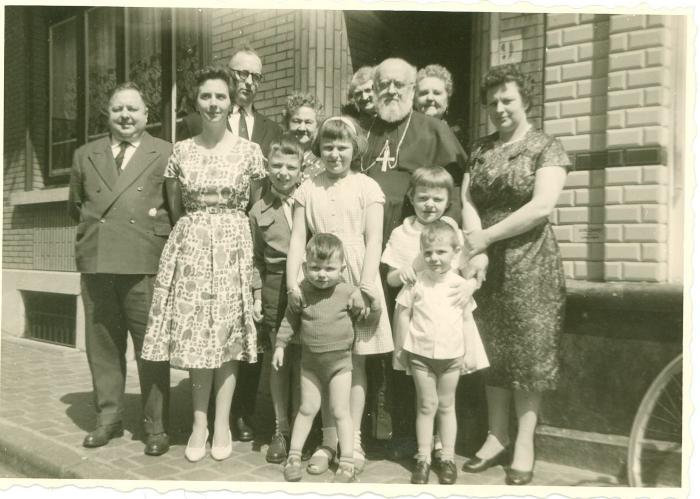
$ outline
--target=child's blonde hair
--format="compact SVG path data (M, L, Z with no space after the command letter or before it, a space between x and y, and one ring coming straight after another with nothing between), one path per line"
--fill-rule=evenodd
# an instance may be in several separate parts
M430 188L443 188L447 190L447 208L450 205L455 184L453 178L446 169L440 166L419 167L414 171L411 177L407 194L409 198L413 197L416 188L420 186Z
M427 245L443 237L448 238L452 247L457 248L461 247L458 235L455 229L449 224L441 220L437 220L424 226L421 233L420 240L421 250Z

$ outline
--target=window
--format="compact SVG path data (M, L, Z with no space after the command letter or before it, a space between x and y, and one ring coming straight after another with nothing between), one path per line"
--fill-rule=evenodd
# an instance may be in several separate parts
M50 55L50 95L49 160L54 174L68 173L70 167L73 153L77 145L78 132L77 127L78 104L77 91L77 63L76 18L74 17L51 26L49 31Z
M66 177L69 173L74 150L84 143L106 135L108 131L105 109L108 92L119 82L130 80L136 82L143 91L149 110L148 132L152 135L171 141L175 140L177 124L191 109L188 94L193 72L208 60L208 12L201 9L126 8L95 7L72 12L71 17L53 23L49 28L50 58L49 69L50 95L49 118L49 177Z

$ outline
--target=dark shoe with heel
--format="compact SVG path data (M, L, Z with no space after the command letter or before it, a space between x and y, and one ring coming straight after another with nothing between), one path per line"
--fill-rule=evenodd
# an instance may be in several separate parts
M529 484L532 480L534 475L533 470L523 471L511 468L506 469L506 479L505 481L507 485L511 485L520 486Z
M122 424L117 425L103 426L99 426L93 431L86 436L83 442L83 446L87 448L97 448L106 445L111 439L115 438L122 437L124 432Z
M169 451L170 444L168 434L164 433L153 434L149 434L146 439L145 443L144 454L151 456L159 456L164 454Z
M425 460L421 459L422 460L417 460L413 471L411 475L411 484L427 484L428 482L430 468L430 464Z
M509 455L510 453L508 448L504 448L503 450L491 458L485 459L475 456L468 457L461 470L468 473L480 473L494 466L501 465L507 465L509 460Z

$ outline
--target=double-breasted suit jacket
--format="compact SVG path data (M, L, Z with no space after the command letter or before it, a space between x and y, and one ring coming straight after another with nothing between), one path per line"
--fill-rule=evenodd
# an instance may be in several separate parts
M171 229L171 223L166 207L163 175L172 148L170 143L153 137L144 131L139 146L131 157L125 170L119 175L112 153L108 136L86 144L75 152L70 183L70 214L78 223L75 251L77 268L82 273L141 274L156 274L160 255Z
M75 250L77 268L81 275L81 294L85 310L86 352L93 381L98 426L120 426L123 420L126 367L125 357L128 332L133 340L141 389L145 430L147 434L157 434L168 431L169 367L168 362L147 362L140 358L160 255L172 227L166 205L163 175L171 152L171 144L144 132L124 170L119 175L108 136L84 145L75 152L70 180L69 213L78 223Z

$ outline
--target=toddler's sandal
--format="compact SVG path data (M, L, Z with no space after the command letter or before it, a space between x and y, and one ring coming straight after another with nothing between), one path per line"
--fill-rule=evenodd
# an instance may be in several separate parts
M307 465L307 473L314 475L324 474L329 469L330 463L334 458L336 454L335 450L327 446L319 446L311 457Z

